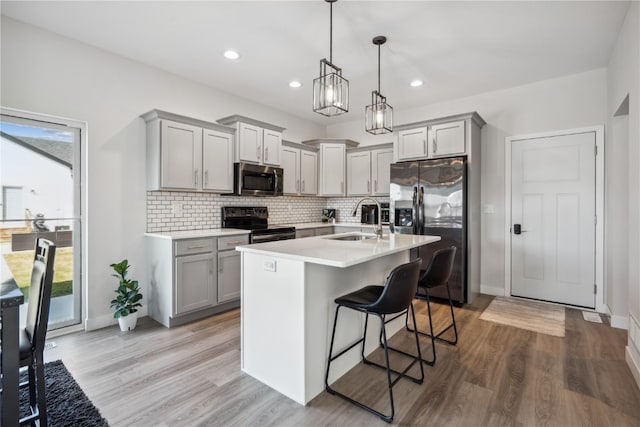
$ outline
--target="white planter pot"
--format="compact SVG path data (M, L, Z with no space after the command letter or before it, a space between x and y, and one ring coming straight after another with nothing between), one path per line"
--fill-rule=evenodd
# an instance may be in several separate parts
M135 329L137 321L138 316L138 312L134 312L126 316L118 318L118 320L121 331L129 331Z

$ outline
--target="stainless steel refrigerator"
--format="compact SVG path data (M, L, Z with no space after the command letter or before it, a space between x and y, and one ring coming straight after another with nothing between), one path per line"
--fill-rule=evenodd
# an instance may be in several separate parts
M454 245L457 249L452 275L449 282L452 300L460 304L467 302L467 286L468 276L466 267L467 215L466 157L447 158L395 163L391 165L390 204L390 221L394 224L395 232L404 234L437 235L442 239L438 242L423 246L412 251L411 258L422 257L423 269L427 267L433 252L437 249ZM443 286L430 291L430 295L439 298L447 298L447 292Z

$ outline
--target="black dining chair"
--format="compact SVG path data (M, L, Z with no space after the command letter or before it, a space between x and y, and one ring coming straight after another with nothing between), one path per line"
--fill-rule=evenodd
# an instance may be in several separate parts
M47 427L45 387L44 356L43 355L47 331L54 270L53 266L55 258L56 246L53 242L39 237L36 241L34 260L32 270L26 322L25 328L20 330L19 340L20 362L20 367L27 367L28 375L27 380L20 384L21 388L29 386L29 400L30 414L20 419L20 425L36 425L37 420L40 427Z
M414 297L418 299L426 300L427 309L429 320L429 333L420 331L416 326L415 317L413 315L413 322L414 328L410 327L409 322L408 311L386 320L389 322L403 315L405 316L405 324L407 331L414 332L429 337L431 341L432 353L432 359L422 359L422 362L430 366L434 365L436 361L436 351L435 340L441 341L451 345L457 345L458 337L457 329L449 285L449 281L452 272L456 251L456 247L453 246L441 249L434 252L426 270L421 270L418 285L418 289ZM441 286L446 286L451 317L451 323L436 334L434 332L432 314L431 310L429 290ZM453 339L449 340L442 337L443 333L453 328ZM389 347L389 349L395 352L410 356L412 355L396 348Z
M330 346L325 377L325 388L328 393L339 396L349 402L378 416L386 422L392 422L395 411L392 387L403 377L407 378L418 384L422 383L424 379L424 373L419 343L418 334L414 331L417 350L417 355L408 355L414 359L402 372L390 368L385 321L385 316L410 310L414 323L415 317L412 301L417 289L421 259L412 262L398 266L388 276L384 286L372 285L342 296L334 300L337 305ZM363 363L379 367L386 370L390 407L390 414L386 415L332 388L328 383L330 368L332 362L361 343L361 355ZM339 312L342 307L348 308L366 314L363 337L333 356L333 348ZM381 334L385 359L385 366L368 360L365 356L366 333L370 314L377 316L381 322ZM420 367L420 377L416 378L406 374L417 362ZM391 373L398 374L392 382Z

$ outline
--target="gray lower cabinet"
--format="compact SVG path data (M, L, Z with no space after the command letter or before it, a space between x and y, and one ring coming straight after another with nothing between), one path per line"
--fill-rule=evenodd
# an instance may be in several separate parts
M212 252L193 255L176 256L175 261L176 267L175 290L175 314L179 315L195 310L209 307L217 303L216 288L214 280L214 275L216 260Z
M334 234L335 233L334 228L333 226L328 226L326 227L320 227L315 229L315 235L318 236Z
M149 294L144 296L147 300L149 316L167 327L179 325L239 306L240 288L240 255L235 250L235 246L248 243L248 235L179 239L172 239L162 236L148 235L146 239L148 259Z
M246 234L242 236L234 236L218 238L218 248L217 297L217 302L222 303L239 299L241 290L241 260L240 253L235 250L235 246L249 244L249 238Z
M296 237L296 239L301 238L312 237L316 236L316 229L314 228L308 228L304 229L296 229L295 233Z

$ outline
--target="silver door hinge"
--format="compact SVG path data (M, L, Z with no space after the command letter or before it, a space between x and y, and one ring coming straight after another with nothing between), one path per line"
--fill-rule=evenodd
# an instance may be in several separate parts
M597 294L597 284L594 284L594 294Z

